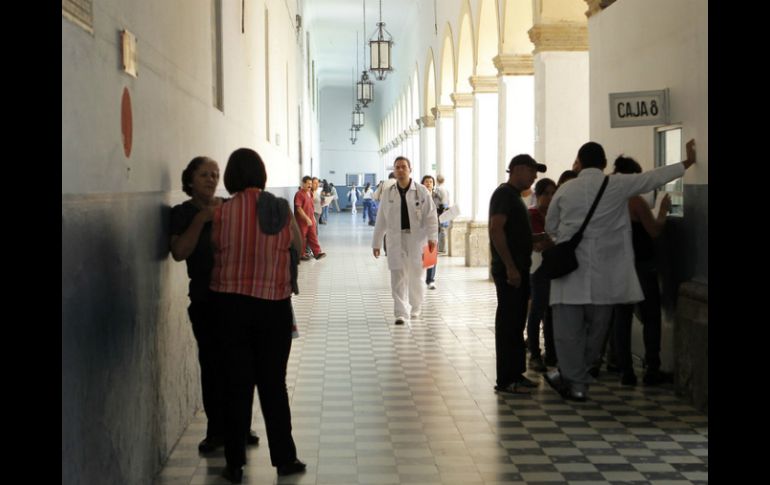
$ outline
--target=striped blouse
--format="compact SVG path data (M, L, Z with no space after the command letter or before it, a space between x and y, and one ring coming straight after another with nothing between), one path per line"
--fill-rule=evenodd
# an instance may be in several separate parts
M215 210L212 231L212 240L214 247L214 266L211 279L210 289L214 292L239 294L267 300L281 300L291 297L290 257L291 233L289 222L277 235L267 235L261 232L258 219L257 202L262 190L255 188L250 188L238 193Z

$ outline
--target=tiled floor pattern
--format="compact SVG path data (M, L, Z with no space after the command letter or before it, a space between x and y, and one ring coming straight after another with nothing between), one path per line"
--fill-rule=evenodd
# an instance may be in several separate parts
M293 342L288 381L295 438L301 459L308 464L307 474L278 478L269 461L263 422L256 399L253 424L264 444L250 449L243 483L352 484L461 484L484 483L667 484L708 483L708 418L676 397L670 387L621 387L615 374L603 374L586 403L565 402L544 382L530 395L495 395L494 333L495 291L485 268L466 268L461 258L440 257L435 291L427 290L423 316L403 326L395 326L386 260L372 258L370 246L372 228L362 223L360 214L332 214L328 225L322 226L320 240L328 258L300 265L300 295L293 300L301 337ZM183 435L155 483L162 484L229 484L219 476L224 463L223 452L200 458L196 448L205 431L205 416L201 412ZM529 372L531 378L543 382L537 373Z

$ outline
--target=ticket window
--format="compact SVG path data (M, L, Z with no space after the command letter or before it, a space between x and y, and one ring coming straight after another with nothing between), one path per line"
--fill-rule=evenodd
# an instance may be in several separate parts
M656 128L655 139L656 150L655 161L655 166L660 167L669 165L679 163L684 159L684 147L682 137L682 127L678 125ZM671 199L672 205L670 215L683 217L683 180L681 177L656 190L656 204L664 194L668 193Z

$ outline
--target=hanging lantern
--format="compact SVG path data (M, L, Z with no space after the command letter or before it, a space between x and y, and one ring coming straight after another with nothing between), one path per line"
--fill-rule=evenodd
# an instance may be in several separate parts
M357 135L358 129L357 129L352 126L351 127L349 130L351 134L350 133L350 138L351 144L355 145L355 144L357 140Z
M364 125L364 114L361 110L360 105L356 104L354 111L352 111L352 127L358 130Z
M373 34L369 41L370 53L370 69L377 80L384 80L389 72L393 70L391 59L391 51L393 43L392 36L385 28L385 24L382 20L382 0L380 0L380 20L377 24L377 29Z
M373 101L373 84L369 78L367 72L363 71L360 81L357 82L357 101L361 104L363 108L366 108L369 103Z

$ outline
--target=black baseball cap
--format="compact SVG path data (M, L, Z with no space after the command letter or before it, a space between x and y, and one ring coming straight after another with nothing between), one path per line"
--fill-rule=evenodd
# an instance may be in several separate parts
M513 167L519 165L525 165L535 169L539 172L544 173L547 169L546 165L537 163L534 158L529 155L525 154L521 154L512 158L509 164L508 169L506 172L510 173Z

